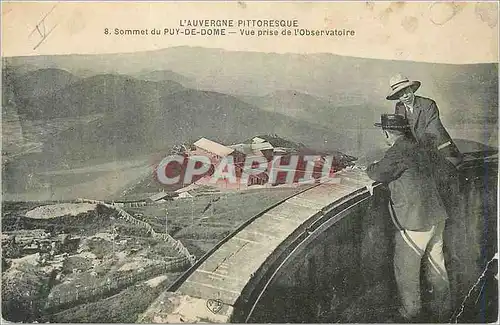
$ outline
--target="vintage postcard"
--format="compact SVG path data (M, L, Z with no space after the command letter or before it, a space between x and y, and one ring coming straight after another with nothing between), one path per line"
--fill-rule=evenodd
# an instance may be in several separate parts
M249 1L213 2L22 2L2 1L2 167L1 174L2 320L7 322L98 323L495 323L498 315L498 233L497 229L499 31L498 2L387 2L377 1L295 2Z

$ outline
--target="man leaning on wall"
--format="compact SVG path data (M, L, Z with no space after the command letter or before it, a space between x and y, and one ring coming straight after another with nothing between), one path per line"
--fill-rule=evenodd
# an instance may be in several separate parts
M381 123L375 125L383 128L383 132L390 147L381 160L368 166L367 173L371 179L387 184L390 191L390 200L389 209L391 217L396 229L395 238L394 271L401 304L399 312L403 322L446 321L449 316L451 306L449 281L444 259L443 246L443 238L445 222L448 217L437 188L434 177L433 164L431 160L429 149L419 144L413 136L408 123L404 116L397 114L382 114ZM421 296L420 278L422 261L426 269L426 275L432 291L432 300L428 306L432 313L431 318L425 317Z

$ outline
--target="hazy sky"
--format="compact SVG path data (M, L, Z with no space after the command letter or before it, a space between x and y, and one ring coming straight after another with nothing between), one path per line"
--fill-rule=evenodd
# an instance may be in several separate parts
M314 3L264 2L245 2L219 3L215 2L165 3L153 2L143 3L110 2L106 3L2 2L2 56L62 54L113 53L161 49L167 47L185 45L221 48L230 50L303 53L326 52L344 55L375 58L457 63L498 62L498 8L496 2L483 3L381 2L319 2ZM179 21L188 19L275 19L298 20L298 28L328 30L333 28L353 30L356 35L348 37L328 36L241 36L238 26L229 29L236 33L223 36L113 35L114 29L146 29L150 35L150 29L181 28ZM52 33L40 44L41 36L54 27ZM104 28L109 28L111 35L104 35ZM48 12L43 24L37 25ZM256 33L260 28L252 28Z

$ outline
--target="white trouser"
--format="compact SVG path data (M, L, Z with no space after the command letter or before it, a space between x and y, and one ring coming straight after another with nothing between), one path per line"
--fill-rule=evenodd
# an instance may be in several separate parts
M395 253L394 260L395 276L402 305L401 314L408 318L416 316L421 312L422 307L420 285L420 281L421 263L423 262L432 293L432 300L429 306L431 311L438 320L442 321L446 321L451 308L449 281L444 260L443 247L443 235L445 224L445 220L424 231L412 231L404 229L400 229L396 232L395 239Z

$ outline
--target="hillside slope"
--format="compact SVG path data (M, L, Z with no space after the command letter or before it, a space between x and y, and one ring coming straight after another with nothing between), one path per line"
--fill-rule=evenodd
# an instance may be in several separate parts
M185 89L160 98L156 101L141 102L136 98L131 98L129 102L140 103L141 108L127 110L125 115L121 109L108 114L102 119L64 132L50 139L45 146L46 151L51 153L51 158L69 157L82 160L105 156L115 158L158 151L167 153L172 144L183 142L191 142L203 137L224 143L236 143L260 133L276 133L311 147L324 148L324 140L330 140L336 149L343 150L350 141L340 133L277 113L267 112L243 102L232 96L214 92Z

